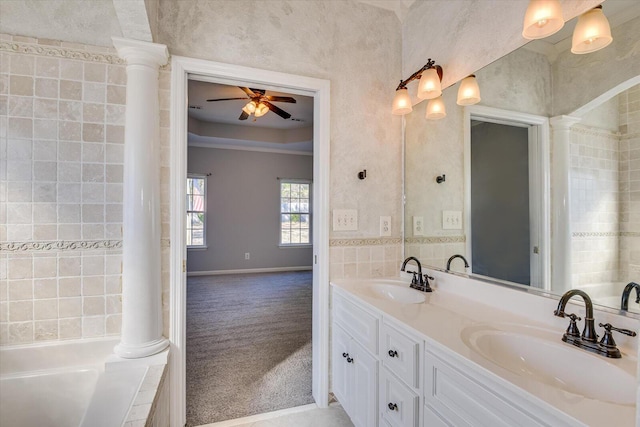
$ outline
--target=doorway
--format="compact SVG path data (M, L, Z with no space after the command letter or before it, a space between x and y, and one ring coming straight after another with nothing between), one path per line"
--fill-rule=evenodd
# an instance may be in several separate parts
M172 426L183 426L186 420L185 380L186 362L186 242L185 222L186 204L185 182L187 175L187 86L189 78L196 76L200 80L233 86L252 87L313 97L314 113L313 142L313 201L315 220L312 224L313 253L312 266L312 392L315 403L320 407L328 407L328 330L329 322L328 299L328 220L329 152L329 97L330 87L328 81L257 69L174 56L172 60L172 101L171 124L172 131L171 206L171 241L184 243L171 245L170 323L170 339L172 346L171 388L172 416Z
M548 217L549 213L548 132L548 120L543 117L479 106L465 108L465 213L467 252L473 274L545 289L549 286L550 262Z
M313 149L313 97L256 88L203 82L192 76L188 83L188 101L189 107L187 177L187 313L186 346L187 426L197 426L291 408L313 403L311 382L312 296Z

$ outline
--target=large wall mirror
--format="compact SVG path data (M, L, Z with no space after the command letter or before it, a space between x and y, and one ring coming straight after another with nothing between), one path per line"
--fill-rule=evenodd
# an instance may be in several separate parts
M585 289L597 304L619 309L622 290L629 281L640 282L640 3L635 0L607 0L602 5L611 25L613 41L607 48L589 54L577 55L570 52L574 20L567 22L562 31L544 39L531 42L476 72L482 99L475 107L461 107L456 104L458 84L443 91L447 117L435 121L425 119L426 102L419 103L405 118L405 256L417 256L427 266L444 269L450 256L461 253L472 265L467 269L459 258L451 262L450 269L457 272L493 278L502 282L559 295L571 288ZM640 314L640 305L631 297L628 311Z

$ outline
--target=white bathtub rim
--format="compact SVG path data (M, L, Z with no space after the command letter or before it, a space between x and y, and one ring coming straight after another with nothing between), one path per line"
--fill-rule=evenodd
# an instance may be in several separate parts
M114 346L119 342L120 338L119 336L111 335L110 336L86 338L80 338L57 340L42 341L30 343L5 345L0 346L0 352L7 350L15 350L35 348L59 346L67 344L82 344L86 343L88 344L92 343L113 341Z

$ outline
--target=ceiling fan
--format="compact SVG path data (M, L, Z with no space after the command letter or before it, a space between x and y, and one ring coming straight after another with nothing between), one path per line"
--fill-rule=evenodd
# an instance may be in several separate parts
M243 108L238 120L247 120L252 113L256 118L264 115L270 110L284 119L289 119L292 115L271 103L276 102L296 103L296 99L292 97L274 96L266 95L266 90L243 87L239 87L247 96L250 100ZM234 98L207 99L206 102L211 102L233 100L245 100L245 97L236 97Z

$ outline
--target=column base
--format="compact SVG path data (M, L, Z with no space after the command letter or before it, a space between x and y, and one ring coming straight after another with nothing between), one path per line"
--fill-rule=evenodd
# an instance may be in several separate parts
M169 346L169 342L166 338L162 337L160 339L138 345L128 345L121 342L114 347L114 352L118 357L131 359L147 357L160 352Z

